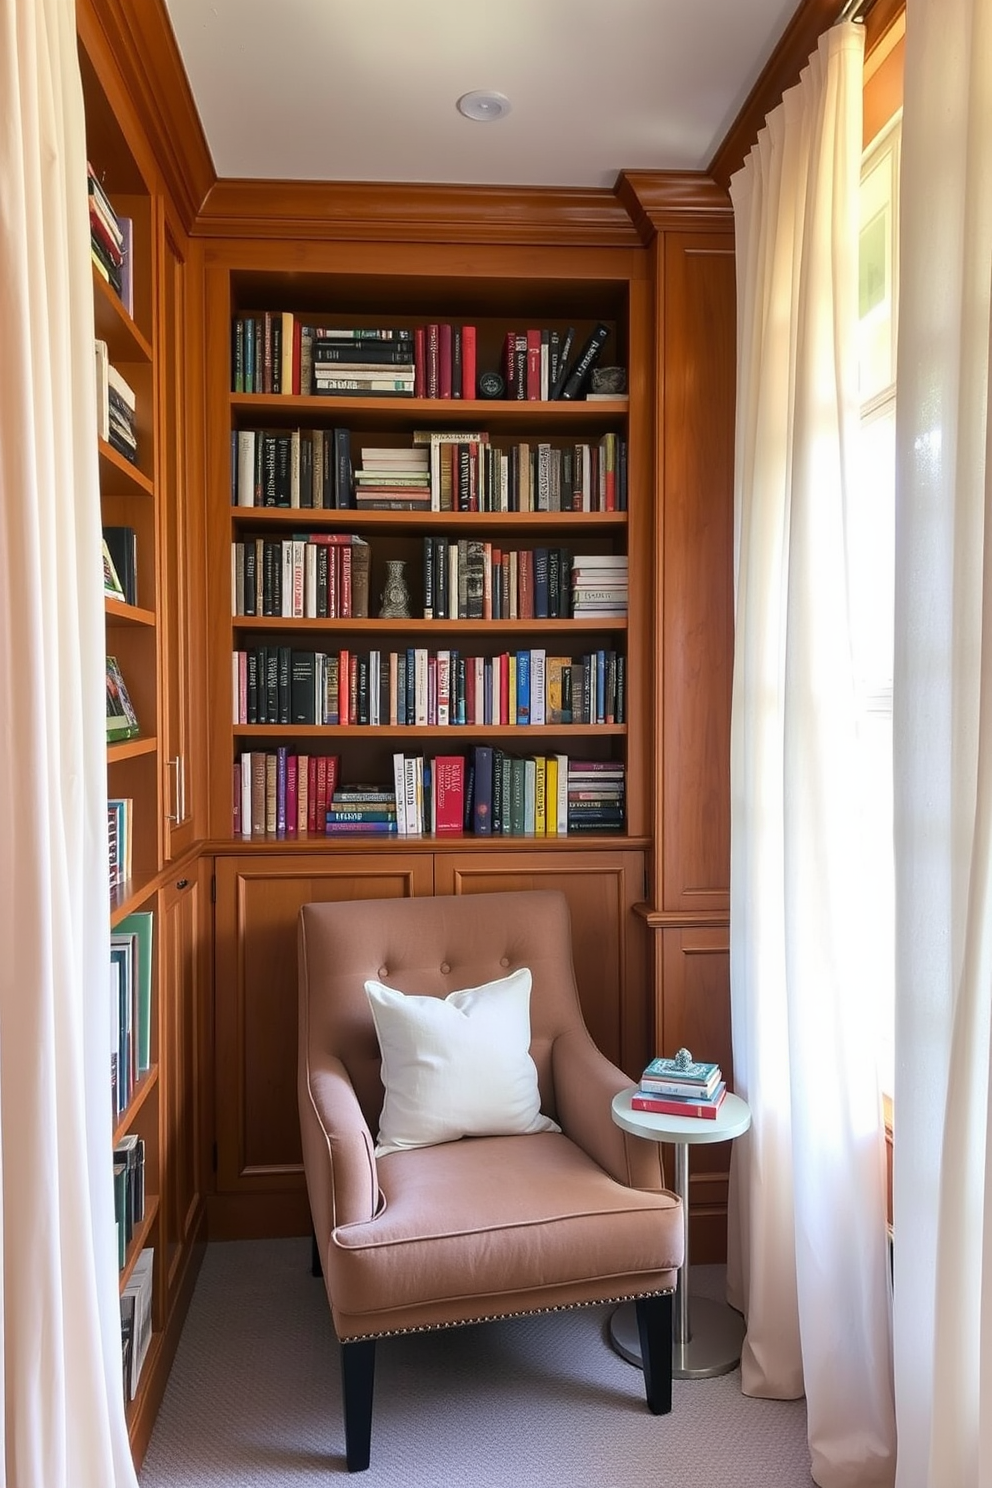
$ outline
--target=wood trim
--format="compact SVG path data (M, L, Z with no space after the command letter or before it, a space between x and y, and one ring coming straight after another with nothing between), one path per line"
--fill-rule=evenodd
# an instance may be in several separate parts
M624 205L644 244L648 245L658 232L674 228L683 231L730 230L733 224L732 206L725 187L703 172L633 170L620 173L615 188L617 197Z
M112 55L130 100L186 231L190 231L203 201L217 176L163 0L135 4L130 0L77 0L77 29L89 51L95 43Z
M843 0L802 0L746 101L709 165L709 174L722 185L729 186L731 177L742 165L754 143L768 113L777 106L786 90L797 82L822 33L837 21L843 9ZM872 52L905 9L905 0L869 0L861 9L860 16L866 27L866 58Z
M215 182L203 201L194 231L200 237L357 240L391 238L420 242L517 244L638 246L637 236L624 205L614 192L602 188L571 189L403 183L291 181L223 179Z

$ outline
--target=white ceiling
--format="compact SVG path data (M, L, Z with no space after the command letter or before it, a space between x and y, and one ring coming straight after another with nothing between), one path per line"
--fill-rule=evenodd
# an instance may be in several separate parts
M708 166L796 8L799 0L495 0L191 0L165 0L219 177L611 187L622 169L703 169ZM511 99L510 114L495 122L470 122L455 110L458 96L475 89L496 90Z

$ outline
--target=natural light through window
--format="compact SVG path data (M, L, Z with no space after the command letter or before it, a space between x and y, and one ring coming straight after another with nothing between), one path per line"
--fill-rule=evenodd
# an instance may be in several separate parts
M900 122L898 117L866 151L862 171L859 259L859 345L861 440L856 487L848 516L850 596L855 669L865 763L863 811L870 876L872 913L868 974L877 993L875 1033L883 1088L891 1094L894 1057L894 876L892 830L892 705L894 581L896 350L898 286L898 189Z

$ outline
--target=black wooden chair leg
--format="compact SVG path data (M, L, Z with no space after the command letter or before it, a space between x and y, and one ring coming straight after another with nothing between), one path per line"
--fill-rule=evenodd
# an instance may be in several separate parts
M349 1473L369 1468L372 1415L375 1355L375 1340L362 1339L341 1344L341 1359L343 1384L346 1461Z
M668 1414L672 1407L673 1320L672 1294L637 1299L635 1304L647 1405L653 1414Z
M315 1277L322 1277L322 1267L320 1253L315 1233L312 1230L311 1237L311 1274Z

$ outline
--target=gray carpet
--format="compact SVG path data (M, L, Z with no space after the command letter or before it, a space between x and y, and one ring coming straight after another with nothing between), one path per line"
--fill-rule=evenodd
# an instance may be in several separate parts
M811 1488L804 1403L749 1400L741 1395L739 1371L715 1379L675 1382L673 1414L654 1418L644 1406L641 1372L618 1356L606 1342L609 1308L591 1309L382 1341L378 1346L371 1468L350 1478L363 1488L650 1488ZM140 1477L142 1488L317 1488L332 1478L345 1479L337 1349L321 1282L310 1275L308 1240L215 1243L209 1246ZM698 1267L692 1285L701 1293L719 1296L722 1268Z

